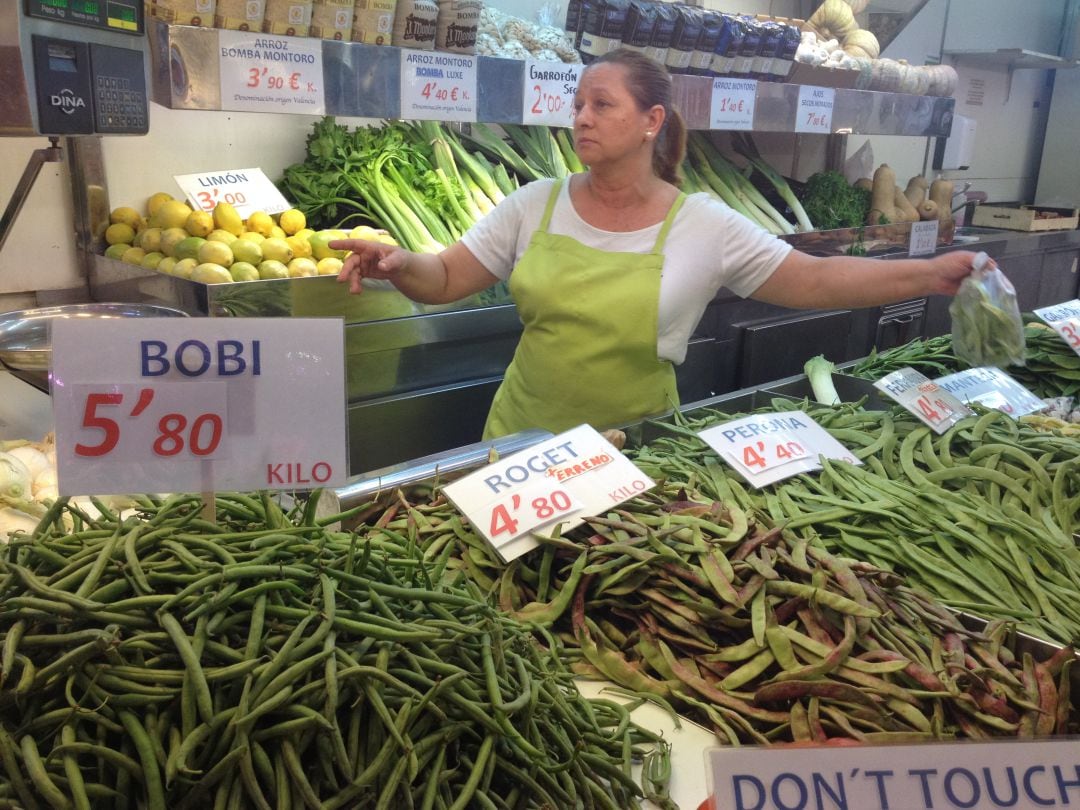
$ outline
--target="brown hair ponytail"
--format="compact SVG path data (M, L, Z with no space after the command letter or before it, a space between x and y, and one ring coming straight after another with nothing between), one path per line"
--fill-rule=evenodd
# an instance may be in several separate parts
M662 106L665 112L665 120L655 138L652 165L654 173L663 180L678 186L682 180L679 170L685 157L687 132L684 120L679 112L672 105L672 86L671 77L666 68L654 60L636 51L624 48L618 48L599 57L592 64L608 63L625 66L627 73L627 87L641 111L645 111L657 105Z

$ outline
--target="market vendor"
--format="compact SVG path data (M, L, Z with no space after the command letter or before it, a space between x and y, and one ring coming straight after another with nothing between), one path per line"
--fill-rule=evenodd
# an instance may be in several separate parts
M684 360L689 337L721 286L745 297L784 307L813 309L866 307L934 294L953 294L971 269L972 253L958 250L931 258L887 261L853 257L814 257L801 253L706 193L682 194L678 186L686 139L685 123L672 105L671 78L664 67L636 52L620 49L606 54L583 70L575 99L574 145L587 171L562 180L537 180L515 191L450 247L438 254L415 254L398 247L357 240L338 240L330 246L351 251L338 278L359 294L363 278L388 279L406 295L422 303L451 303L507 279L525 328L514 357L495 396L484 431L485 439L539 426L557 433L584 422L599 428L624 425L678 406L674 366Z

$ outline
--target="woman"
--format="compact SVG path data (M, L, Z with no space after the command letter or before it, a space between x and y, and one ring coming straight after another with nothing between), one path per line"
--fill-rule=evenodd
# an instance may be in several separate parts
M678 190L678 169L685 153L685 125L671 105L671 78L661 65L633 51L615 50L584 69L575 98L574 146L588 170L565 181L538 180L514 192L456 243L437 255L413 254L396 247L355 240L340 240L330 246L351 251L338 278L359 294L363 278L388 279L414 301L436 304L459 300L507 278L525 328L514 357L494 400L484 431L485 439L539 426L557 433L584 422L600 428L622 425L678 405L673 366L684 359L689 336L720 287L760 301L792 308L861 308L931 294L953 294L971 269L972 252L950 252L928 260L883 261L851 257L812 258L774 237L706 194L685 195Z

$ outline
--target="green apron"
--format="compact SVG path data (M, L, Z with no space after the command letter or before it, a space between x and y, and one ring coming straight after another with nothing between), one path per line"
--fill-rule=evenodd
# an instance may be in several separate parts
M509 285L525 328L513 359L494 398L484 431L484 438L492 438L531 428L542 428L557 433L587 422L598 429L622 425L671 409L679 404L672 364L657 357L659 294L664 242L686 195L680 194L668 212L651 253L607 252L584 245L570 237L547 232L561 185L561 181L554 185L539 227L510 277Z

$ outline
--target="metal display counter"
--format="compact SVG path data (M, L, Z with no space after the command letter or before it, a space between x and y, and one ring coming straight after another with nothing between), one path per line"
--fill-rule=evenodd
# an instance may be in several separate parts
M447 307L416 305L391 289L371 289L351 297L333 276L208 285L174 277L97 256L89 273L92 298L167 304L201 316L343 317L345 322L351 472L361 473L478 441L490 402L515 349L521 328L516 309L505 297L472 298ZM806 359L821 352L837 363L864 357L874 347L881 349L948 331L948 299L941 296L858 310L795 311L742 299L723 289L707 309L677 375L681 399L691 402L799 373ZM1000 262L1017 289L1024 310L1076 296L1080 231L1036 235L960 229L957 242L940 249L983 249ZM806 251L827 244L846 244L852 233L825 232L788 237ZM876 236L883 259L907 255L903 233L888 237Z

